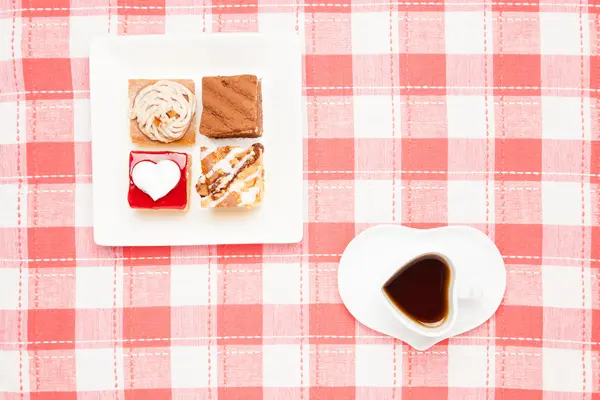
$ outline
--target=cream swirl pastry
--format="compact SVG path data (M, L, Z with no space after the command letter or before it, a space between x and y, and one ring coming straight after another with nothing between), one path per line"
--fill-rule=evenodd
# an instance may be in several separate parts
M151 140L169 143L180 139L184 136L194 117L196 106L196 97L188 88L179 83L166 80L161 80L143 88L137 95L134 100L129 117L137 120L140 131Z

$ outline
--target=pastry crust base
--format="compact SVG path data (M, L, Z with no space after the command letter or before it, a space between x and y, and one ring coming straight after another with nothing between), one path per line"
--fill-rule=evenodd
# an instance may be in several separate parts
M195 143L196 131L196 125L195 121L196 117L196 110L194 110L194 115L188 128L184 135L178 140L169 143L165 143L149 139L139 128L137 119L129 119L130 123L130 133L131 141L136 144L152 146L191 145ZM138 93L145 87L158 82L158 80L140 79L129 79L128 97L129 99L127 112L129 112ZM196 96L194 80L185 79L165 79L170 81L179 83L187 88ZM198 102L197 95L196 97L196 102Z

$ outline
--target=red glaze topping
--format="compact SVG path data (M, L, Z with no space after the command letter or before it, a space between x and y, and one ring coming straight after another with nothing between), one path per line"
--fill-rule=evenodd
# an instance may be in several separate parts
M188 196L188 181L187 172L188 154L167 151L153 152L131 151L129 161L129 182L128 201L131 208L152 209L177 209L181 210L187 208ZM169 160L173 161L180 167L181 173L180 179L176 186L165 196L155 201L147 194L140 189L133 183L132 176L132 171L136 164L142 161L150 161L156 163L162 160Z

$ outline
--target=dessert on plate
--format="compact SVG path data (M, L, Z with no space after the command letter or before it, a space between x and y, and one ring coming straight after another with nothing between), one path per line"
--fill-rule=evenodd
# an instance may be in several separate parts
M203 107L200 124L200 133L211 138L256 138L262 136L262 93L261 82L255 75L239 75L235 76L216 76L202 77L202 101Z
M201 147L200 161L201 167L201 174L196 186L196 190L201 197L201 205L205 208L223 208L242 207L251 208L259 204L263 198L264 188L264 171L262 162L264 149L263 145L257 143L248 147L234 146L224 146L211 148Z
M194 119L196 108L195 86L193 80L158 80L134 79L129 81L129 102L130 134L132 142L138 144L177 144L188 145L195 143L195 126Z
M128 202L131 208L160 210L160 209L183 210L188 209L188 204L191 180L191 159L188 154L168 151L149 152L139 151L131 151L129 159L129 179Z

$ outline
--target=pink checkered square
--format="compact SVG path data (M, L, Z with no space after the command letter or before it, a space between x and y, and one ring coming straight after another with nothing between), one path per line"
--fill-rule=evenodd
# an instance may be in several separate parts
M352 138L354 133L353 116L353 105L341 96L315 97L307 105L307 120L308 136L311 138Z
M493 24L494 36L494 52L499 54L498 59L499 64L503 63L504 54L536 54L540 52L540 45L541 39L539 29L539 22L537 18L531 18L531 6L522 6L523 9L519 10L516 2L499 2L494 4L498 11L493 14L495 19ZM506 4L513 4L512 6Z
M305 45L305 49L307 56L307 63L312 55L322 55L345 54L351 53L351 48L352 42L347 39L351 36L351 21L348 16L337 14L330 14L322 11L313 19L309 19L305 27L307 38ZM349 11L348 7L336 9L337 12L345 10ZM310 7L307 3L307 8Z
M484 88L491 85L493 81L492 68L490 68L492 61L490 56L484 57L478 54L446 54L446 73L445 82L447 86L446 93L438 93L441 95L445 94L452 95L483 95L485 91Z
M316 183L308 188L310 192L314 192L313 199L308 203L309 211L309 222L331 222L346 221L353 218L354 212L354 207L340 208L339 204L341 198L353 198L354 194L354 181L327 181L323 183Z
M497 171L501 173L500 180L512 180L525 181L523 180L537 181L541 181L543 145L541 140L533 139L496 139L495 144L495 163ZM515 174L514 172L527 172L527 174Z
M310 252L309 260L321 263L340 260L338 259L345 247L355 235L354 230L354 225L346 223L316 223L309 225L309 232L308 249Z
M260 264L227 264L220 269L217 279L217 286L224 288L219 293L218 298L214 300L220 304L258 304L262 303L262 292L261 287L262 281L262 275L260 269Z
M403 181L401 201L402 201L402 220L411 223L445 223L448 219L448 212L447 207L444 201L448 196L448 192L446 184L439 181L411 180L409 181ZM423 202L433 206L425 208L411 206L415 203Z
M41 59L50 58L59 58L68 59L70 55L69 42L69 15L59 16L58 12L54 16L50 16L31 18L26 19L30 23L23 27L22 36L26 38L21 50L24 57Z
M28 291L31 295L29 298L29 308L34 309L68 309L75 308L76 302L75 274L71 273L72 268L33 268L29 270L28 287Z
M178 307L171 307L170 322L171 325L170 330L171 337L176 340L178 344L189 344L194 343L207 344L211 338L214 345L216 341L214 337L217 333L217 310L216 306L180 306ZM164 342L170 339L164 336L157 337L155 341ZM186 322L191 320L196 321L206 321L206 323L200 324L190 324Z
M123 309L102 308L86 309L79 308L75 310L75 338L77 342L77 348L92 348L105 348L110 347L116 333L118 337L123 338ZM126 347L130 340L123 341L124 347Z
M263 379L262 374L263 354L260 346L252 345L227 345L225 346L219 346L219 352L218 379L220 387L229 388L238 388L261 387Z
M343 304L311 304L309 317L310 327L310 342L315 344L354 343L354 335L356 323Z
M536 306L529 307L523 306L517 306L501 305L495 315L496 329L496 335L502 339L497 339L496 344L506 346L510 345L517 346L523 345L518 338L540 339L543 335L543 327L542 325L544 308ZM540 347L543 343L533 340L527 345Z
M423 173L427 174L429 179L434 180L443 180L447 179L448 154L448 144L447 140L439 139L424 139L406 138L402 140L402 160L403 180L423 179ZM431 157L430 154L435 154L435 157Z
M263 344L294 344L304 339L309 330L309 307L305 305L293 305L289 304L283 305L272 305L268 304L263 306Z
M580 89L583 78L583 83L586 87L591 84L588 80L589 74L589 66L585 58L582 65L582 57L570 55L548 55L541 57L541 79L544 84L544 95L555 96L573 96L580 97ZM583 77L582 74L582 67L583 69Z
M69 100L52 101L48 100L31 101L27 107L27 138L29 141L52 142L69 142L74 141L74 128L73 123L74 117L73 102Z
M310 382L314 382L316 387L330 387L334 386L347 387L353 387L355 379L355 353L352 346L342 346L322 344L323 345L310 345L310 365L314 366L311 370Z
M542 224L542 187L540 182L516 181L503 181L504 177L509 174L503 174L496 178L500 182L496 182L495 205L495 214L496 222L500 224L511 224L515 223L538 224ZM496 241L499 246L504 237L496 235Z
M262 315L262 305L230 304L225 304L217 306L217 330L218 342L221 346L230 344L235 345L240 344L249 345L260 344L262 341L263 330Z
M170 387L171 381L171 377L168 371L170 371L170 365L171 355L168 347L142 347L138 348L131 348L124 352L124 382L127 390L166 388ZM155 368L156 365L163 365L163 368Z
M518 138L531 139L538 139L542 137L542 107L539 98L534 96L520 96L505 96L497 97L494 106L494 115L495 137L498 139L514 139Z
M399 6L400 12L398 15L397 30L399 38L398 48L407 53L424 54L443 54L445 49L445 32L444 13L439 10L431 10L431 12L425 12L403 13L402 9L406 7Z
M126 266L123 270L124 274L122 278L123 292L123 304L127 307L157 307L170 305L171 297L171 283L169 274L162 273L165 268L145 267L134 267L128 268Z
M75 225L75 194L74 185L66 184L34 184L28 185L27 206L27 218L31 223L32 226L40 227L55 226L71 226Z
M169 345L169 340L149 340L147 339L167 338L171 337L170 321L171 315L171 311L170 307L127 307L123 309L123 338L129 341L122 344L125 347L152 347L156 346L160 347Z
M410 112L402 113L402 118L401 125L405 127L405 132L410 132L411 138L447 138L448 132L447 104L445 102L445 97L441 96L419 96L417 100L408 96L403 96L401 107Z
M507 274L507 288L504 299L504 304L509 305L532 306L540 303L543 298L543 284L542 273L537 266L533 266L517 264L509 264Z
M493 65L494 71L494 78L493 82L495 87L494 94L499 96L514 95L539 95L541 91L540 83L541 79L541 58L539 55L523 54L505 54L503 55L494 55Z
M38 267L56 267L73 266L76 264L75 237L75 230L71 227L31 227L27 229L28 255L31 263Z

